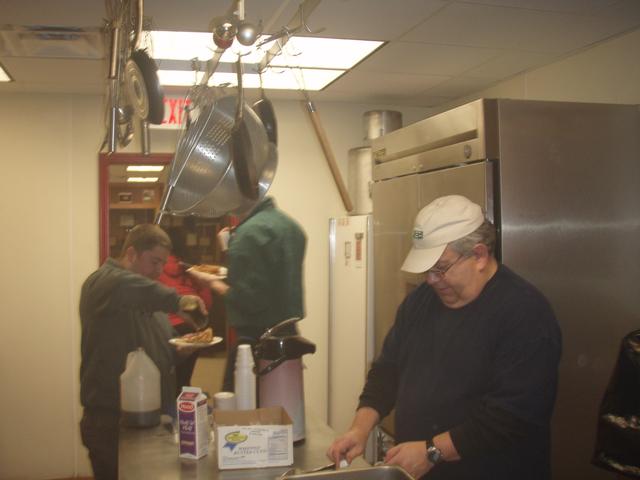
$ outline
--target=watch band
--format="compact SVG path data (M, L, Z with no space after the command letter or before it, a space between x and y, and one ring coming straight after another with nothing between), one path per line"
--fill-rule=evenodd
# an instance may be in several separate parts
M434 465L436 465L443 462L444 460L441 450L433 444L433 439L426 440L426 456L428 461Z

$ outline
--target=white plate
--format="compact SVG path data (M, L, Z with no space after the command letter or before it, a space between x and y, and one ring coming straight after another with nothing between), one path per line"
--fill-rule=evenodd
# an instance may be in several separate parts
M206 275L210 275L211 279L214 280L223 280L227 278L227 275L220 275L208 274Z
M186 271L189 273L193 272L193 276L200 279L204 281L222 280L227 278L227 270L225 267L221 274L213 274L190 269Z
M219 343L222 342L223 338L218 336L214 336L213 340L209 343L187 342L183 340L179 337L171 338L168 343L178 346L188 346L200 348L205 348L210 347Z

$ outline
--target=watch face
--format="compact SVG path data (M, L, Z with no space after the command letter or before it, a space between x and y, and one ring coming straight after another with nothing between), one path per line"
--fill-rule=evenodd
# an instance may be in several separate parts
M427 450L427 457L430 462L435 465L436 464L440 463L442 459L442 454L440 450L436 447L434 446L429 446Z

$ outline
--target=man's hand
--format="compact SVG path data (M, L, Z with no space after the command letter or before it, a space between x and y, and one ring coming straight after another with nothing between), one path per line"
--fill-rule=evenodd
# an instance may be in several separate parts
M219 276L199 271L193 268L191 268L186 271L190 275L196 280L199 285L210 288L220 295L224 296L229 288L228 284L221 280Z
M200 316L200 320L204 319L208 313L205 305L202 299L196 295L184 295L180 297L179 304L179 310L178 314L190 325L196 330L203 328L202 321L197 321Z
M349 431L334 441L327 451L327 457L333 461L338 467L342 463L341 460L345 460L350 464L355 458L363 453L366 443L369 434L379 421L380 417L377 411L370 407L361 407L357 411Z
M420 478L427 473L434 466L427 460L426 453L426 445L425 441L416 441L412 442L404 442L389 449L385 457L385 464L400 466L416 479Z
M227 283L221 280L213 280L210 284L210 288L220 295L223 296L226 294L230 287Z
M327 457L335 462L336 466L340 465L342 459L344 459L350 464L353 460L355 458L363 453L366 443L368 435L368 432L363 432L357 428L352 428L332 443L327 452Z

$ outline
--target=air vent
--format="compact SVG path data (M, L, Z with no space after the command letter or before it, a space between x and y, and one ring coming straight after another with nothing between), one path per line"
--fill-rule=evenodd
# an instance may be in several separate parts
M100 59L105 57L104 38L102 30L97 27L90 28L47 26L39 25L25 26L3 25L0 29L0 56L15 57Z

